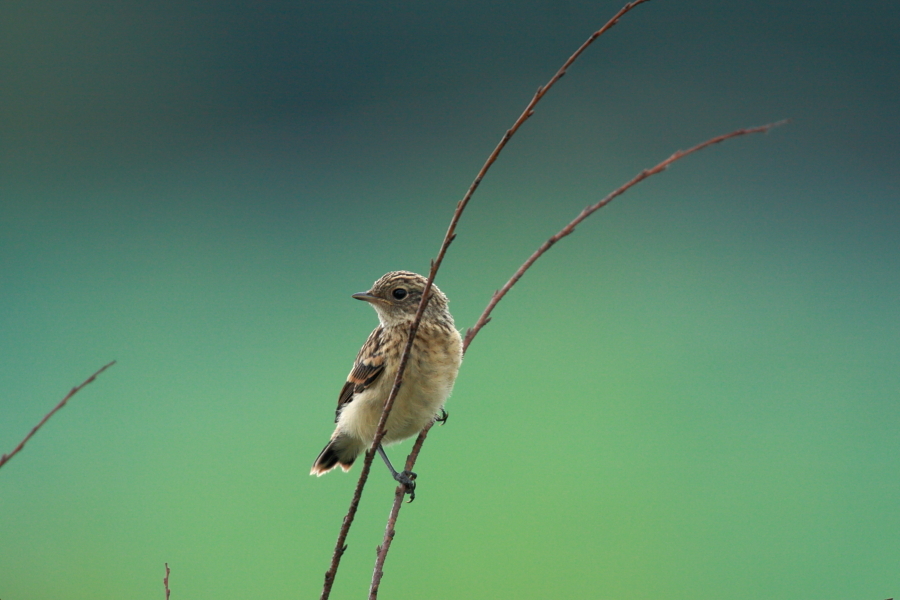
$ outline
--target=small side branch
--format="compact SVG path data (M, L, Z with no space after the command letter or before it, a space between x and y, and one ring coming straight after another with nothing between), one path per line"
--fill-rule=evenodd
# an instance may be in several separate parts
M4 454L0 459L0 468L20 451L25 445L50 418L58 411L77 393L83 388L95 380L95 378L108 368L115 364L116 361L112 361L101 368L79 385L75 387L48 413L42 419L9 454Z
M169 600L170 594L169 581L170 569L167 563L165 563L166 574L163 580L165 592L166 600Z

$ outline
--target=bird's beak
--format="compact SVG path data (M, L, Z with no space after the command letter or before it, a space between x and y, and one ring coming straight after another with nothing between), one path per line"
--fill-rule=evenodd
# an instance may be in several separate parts
M354 299L366 301L371 303L376 302L384 302L380 297L375 296L368 292L361 293L357 293L352 295Z

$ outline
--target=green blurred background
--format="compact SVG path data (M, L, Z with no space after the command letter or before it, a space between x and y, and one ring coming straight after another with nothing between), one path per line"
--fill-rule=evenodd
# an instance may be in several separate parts
M403 509L381 592L383 598L878 599L900 596L900 55L898 3L782 2L727 3L691 0L643 4L595 44L549 94L497 162L468 209L438 279L461 329L472 325L490 298L529 254L582 208L675 150L734 129L789 118L789 126L706 150L643 184L591 218L535 265L504 301L468 353L449 406L450 422L432 433L419 462L419 498ZM119 363L82 391L0 473L0 596L3 600L163 598L164 562L171 566L172 599L315 598L359 469L312 479L307 468L330 435L337 392L376 315L351 297L389 269L427 270L455 206L487 155L531 97L580 43L621 7L619 1L435 2L35 2L0 3L0 452L8 452L71 387L114 358ZM364 598L394 487L382 465L375 466L332 597Z

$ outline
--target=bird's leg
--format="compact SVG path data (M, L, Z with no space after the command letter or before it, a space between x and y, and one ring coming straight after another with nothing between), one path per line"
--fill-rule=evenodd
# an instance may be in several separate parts
M379 444L377 450L396 481L402 484L406 487L406 492L411 496L409 502L413 501L415 497L415 485L416 473L409 471L397 472L391 463L384 450L381 444Z
M449 417L449 413L443 408L441 408L441 415L435 417L434 422L442 425L446 424Z

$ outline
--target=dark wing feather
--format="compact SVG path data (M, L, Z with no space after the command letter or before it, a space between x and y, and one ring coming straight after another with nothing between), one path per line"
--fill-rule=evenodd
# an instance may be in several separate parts
M379 378L384 369L383 341L382 337L383 329L380 325L370 335L358 354L353 368L348 376L347 381L339 394L336 416L336 422L342 407L353 400L354 395L363 391Z

